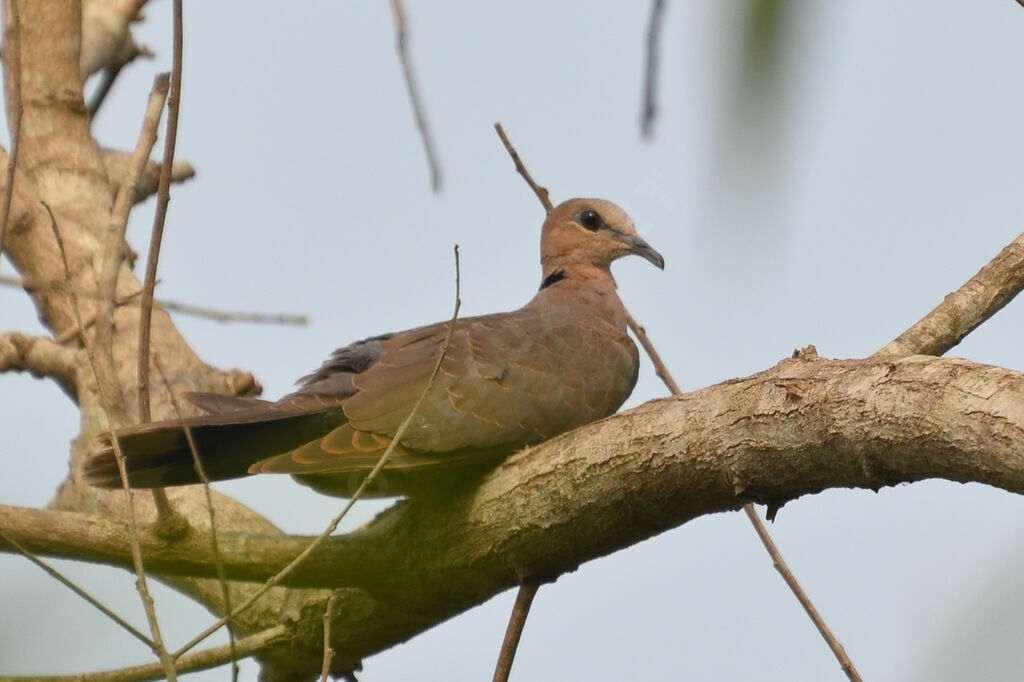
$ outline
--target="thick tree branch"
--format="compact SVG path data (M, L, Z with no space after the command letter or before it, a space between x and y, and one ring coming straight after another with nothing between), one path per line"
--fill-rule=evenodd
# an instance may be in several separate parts
M51 339L13 332L0 333L0 373L11 370L28 371L35 375L52 377L73 397L77 395L77 373L82 361L81 351L63 346Z
M367 629L364 612L354 615L339 607L332 629L337 659L349 662L397 643L528 578L557 575L704 514L737 509L750 500L776 507L800 496L833 487L875 488L929 478L980 482L1024 493L1024 374L962 360L913 357L889 361L827 361L807 352L764 373L668 399L651 402L513 456L478 486L450 500L401 502L358 533L331 538L284 582L294 586L351 586L367 591L394 611L379 614ZM2 508L0 524L6 534L40 555L71 556L126 566L127 544L122 524L81 515L58 516L39 511ZM228 577L259 581L280 568L309 542L306 538L221 533L220 548ZM141 540L147 565L154 571L214 575L208 538L200 533L171 546L143 530ZM309 630L312 669L319 666L320 629Z

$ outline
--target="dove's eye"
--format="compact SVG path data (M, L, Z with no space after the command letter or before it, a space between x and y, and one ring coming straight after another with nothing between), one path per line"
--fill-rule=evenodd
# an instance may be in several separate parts
M580 222L585 228L591 231L596 231L601 226L602 222L601 218L597 212L588 208L580 214Z

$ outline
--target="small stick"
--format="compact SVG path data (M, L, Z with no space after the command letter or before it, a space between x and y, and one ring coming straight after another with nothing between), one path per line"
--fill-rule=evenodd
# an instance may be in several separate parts
M265 313L242 311L224 311L168 300L156 299L157 303L166 310L209 319L220 322L243 322L261 324L272 324L301 326L308 324L308 316L300 314L278 313Z
M431 187L436 194L441 188L441 172L433 142L422 104L411 63L408 55L407 44L406 17L401 0L392 0L392 5L396 35L396 48L398 55L415 120L423 145L431 175Z
M169 682L177 682L175 663L164 646L153 600L149 592L138 537L138 528L131 491L128 486L124 455L115 437L112 443L122 483L126 509L129 521L129 540L134 568L137 576L136 585L139 592L151 631L154 651L160 659L161 667ZM64 244L54 215L48 204L42 203L50 218L51 228L57 243L58 251L63 265L65 281L73 315L79 329L88 360L96 382L98 396L109 422L113 407L107 395L97 367L95 356L86 339L77 297L71 281L70 269Z
M843 671L852 682L862 682L858 672L839 641L828 627L791 571L771 537L766 527L757 514L753 504L748 502L744 506L744 510L778 571L816 627L839 662ZM661 378L673 395L680 395L681 391L649 339L643 327L638 324L627 311L627 318L629 326L649 355L656 369L657 375Z
M203 487L210 526L211 546L217 578L221 587L225 610L229 613L233 610L230 591L227 581L217 535L217 527L215 509L207 475L198 452L192 430L187 424L184 428L187 443L193 459L195 469ZM177 417L182 420L183 414L180 405L166 377L158 354L153 355L154 364L172 404ZM232 680L237 681L238 671L237 658L234 654L236 637L230 623L228 625L229 646L233 654L231 659L232 671Z
M681 391L655 349L642 326L626 310L628 325L650 356L658 376L662 379L673 395L679 395ZM844 649L819 616L815 623L828 645L836 655L844 671L851 680L858 682L860 678L850 659L846 655ZM501 128L500 124L496 124L496 128L506 148L512 156L517 170L532 188L548 212L551 206L547 190L538 187L523 165L517 154ZM817 611L788 568L785 572L779 571L806 611L816 615ZM766 528L757 516L752 503L747 503L744 507L760 538L770 537ZM773 542L764 544L776 566L787 565ZM525 583L519 587L521 592L527 587Z
M168 88L168 75L160 74L155 78L148 100L136 147L125 170L120 187L116 194L107 232L108 246L99 267L98 280L98 290L99 304L89 323L95 322L95 334L94 347L106 366L114 367L113 351L114 319L117 285L125 251L124 240L136 185L157 137L157 131ZM116 398L119 410L124 413L124 397L118 381Z
M39 567L53 578L60 582L76 594L113 621L134 637L152 649L154 645L153 641L119 616L102 603L57 570L0 530L0 537L8 544L13 547L27 559Z
M766 549L773 559L774 565L801 605L840 663L843 671L851 682L862 682L862 679L841 644L834 636L792 573L789 568L764 525L760 520L753 505L749 503L744 506L744 510L754 527Z
M21 80L20 19L17 0L7 0L7 11L5 15L6 33L3 49L3 57L6 62L6 72L9 78L9 94L11 105L11 119L10 124L11 148L5 173L5 183L0 210L0 257L2 255L11 206L13 199L13 189L19 146L23 108L21 89Z
M4 682L139 682L143 680L161 680L165 677L159 664L147 664L127 668L93 673L58 676L5 677L1 678ZM231 650L225 645L184 656L178 661L178 670L183 673L210 669L222 665L230 660ZM250 656L288 639L288 628L284 625L278 625L249 636L238 641L237 650L244 658Z
M522 176L530 188L532 189L547 213L553 209L553 205L550 199L548 190L536 183L522 162L516 150L507 137L500 122L496 122L494 126L503 144L514 162L516 171Z
M657 84L658 62L658 49L665 4L664 0L653 0L652 4L648 29L644 85L643 108L641 116L641 133L644 138L650 139L653 134L653 128L657 110Z
M90 120L94 119L99 110L113 86L122 69L126 65L121 64L102 69L101 79L99 84L87 106L88 115Z
M528 615L534 598L541 583L535 579L527 579L522 582L519 588L500 651L493 678L493 682L507 682L522 633Z
M332 593L326 605L324 614L322 618L324 635L323 640L323 660L321 674L321 682L328 682L328 677L330 673L330 665L334 657L335 653L330 640L331 621L336 598L336 593Z
M335 531L341 521L382 470L402 438L409 425L432 388L449 348L461 305L460 292L460 271L458 245L454 247L456 272L456 293L454 310L445 340L433 369L419 397L409 413L397 429L391 442L375 466L365 478L342 510L315 539L284 568L265 582L261 588L247 599L232 612L223 617L191 640L173 654L174 659L182 655L246 609L289 574Z
M181 94L183 27L182 0L173 0L173 47L171 88L164 153L158 184L158 198L150 244L140 306L137 382L139 409L139 422L144 424L151 421L151 410L149 385L150 363L150 344L153 298L163 232L170 197L169 189L175 149ZM160 521L171 519L175 515L163 488L155 488L151 491ZM131 195L124 198L130 201Z
M164 151L158 185L158 200L156 208L140 307L137 384L140 416L140 423L151 422L151 413L149 384L151 319L157 269L165 220L170 197L169 191L174 155L180 107L182 67L182 49L183 37L182 0L173 0L173 50L171 88Z
M639 341L651 360L655 368L656 374L668 388L672 395L680 395L682 391L663 362L659 354L646 334L645 328L637 323L627 309L626 314L627 324Z
M259 324L272 324L301 326L309 323L309 316L302 314L280 313L264 313L248 311L224 311L171 300L154 298L154 303L169 311L225 323L236 322ZM8 286L19 287L31 292L54 290L64 290L63 283L57 284L53 283L37 284L15 277L0 275L0 286ZM71 327L56 338L59 343L66 343L78 336L78 328ZM133 301L143 293L141 289L115 301L115 306L123 306ZM86 329L92 326L98 317L98 313L94 313L84 319ZM85 292L79 292L79 298L98 297Z

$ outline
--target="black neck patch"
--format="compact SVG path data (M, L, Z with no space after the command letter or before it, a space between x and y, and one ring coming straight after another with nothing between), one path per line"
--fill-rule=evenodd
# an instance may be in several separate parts
M546 278L545 278L540 287L540 291L566 278L564 270L559 269L554 272Z

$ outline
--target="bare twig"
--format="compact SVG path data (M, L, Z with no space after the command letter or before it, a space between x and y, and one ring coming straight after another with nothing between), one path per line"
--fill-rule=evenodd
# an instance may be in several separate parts
M137 578L136 584L140 595L151 631L154 652L160 659L161 667L169 682L176 682L177 676L174 661L169 655L163 642L153 600L149 592L138 537L138 528L134 510L132 491L128 487L123 452L114 438L113 447L121 478L129 522L132 559ZM63 268L64 276L73 316L79 329L89 363L96 380L97 391L101 403L109 418L113 408L97 367L95 357L87 342L76 294L71 281L70 269L64 244L53 213L48 204L42 203L50 218L52 232L56 240Z
M94 345L95 351L102 354L108 366L114 366L113 357L114 312L116 304L116 290L125 251L123 245L136 184L156 140L160 115L168 92L168 75L160 74L155 79L149 97L137 145L128 167L121 180L121 186L116 195L110 218L108 233L109 243L103 257L98 275L99 305L94 315L96 335ZM119 389L116 398L120 403L124 398Z
M161 680L164 676L162 668L157 664L144 665L102 672L61 676L3 677L4 682L139 682L147 680ZM211 669L230 661L232 653L230 647L225 645L181 657L177 663L179 671L183 673ZM251 656L277 643L285 641L289 635L286 625L279 625L238 640L236 650L243 657Z
M156 276L167 210L170 199L169 186L175 151L181 92L183 31L182 0L173 0L173 46L171 90L164 151L158 189L158 201L155 214L140 305L137 382L139 409L139 423L151 422L151 412L149 378L150 372L150 345L153 299L156 281ZM154 487L151 491L160 521L169 528L179 525L172 521L176 516L163 489ZM131 201L131 195L126 195L125 199Z
M652 136L654 123L657 111L657 85L658 63L658 49L665 4L665 0L652 0L651 10L647 36L643 104L641 119L641 133L643 137L648 138Z
M231 322L240 322L257 324L306 325L309 321L308 316L303 314L279 313L265 313L249 311L227 311L204 307L172 300L154 298L154 302L165 310L226 323ZM63 291L65 287L64 283L51 282L41 283L33 282L14 277L0 275L0 286L19 287L31 292L40 291L59 290ZM121 306L131 302L142 294L140 290L117 300L116 305ZM70 329L58 338L62 344L78 335L78 329ZM89 328L95 322L96 313L85 319L85 327ZM88 292L79 292L79 298L97 297Z
M21 92L21 70L20 19L17 0L7 0L5 15L5 36L3 50L3 58L7 63L6 71L10 78L7 92L10 120L11 147L6 168L4 191L0 208L0 257L2 255L13 196L13 191L19 146L23 108Z
M442 183L441 172L430 130L426 118L408 53L407 44L406 17L401 0L392 0L392 5L396 35L396 48L401 66L417 128L423 143L425 152L431 175L431 187L434 192L439 192Z
M125 64L116 64L103 69L102 70L100 82L87 105L89 120L94 119L99 109L102 105Z
M539 581L535 579L524 580L519 588L501 648L493 677L493 682L507 682L522 633L531 605L540 585Z
M79 330L76 326L67 329L58 336L56 340L59 344L66 344L79 336ZM102 311L96 311L84 320L84 325L83 330L87 329L99 319ZM134 300L141 294L141 290L137 292L117 301L115 306L122 306Z
M406 417L395 432L391 442L375 466L366 476L342 510L315 539L284 568L270 579L232 612L221 618L178 650L173 656L178 657L212 634L223 625L242 612L278 583L299 565L336 530L341 521L383 469L401 440L425 398L431 391L449 348L461 305L460 292L460 270L458 245L454 246L456 277L456 293L454 310L444 342L435 364L419 397Z
M871 356L876 358L880 357L919 354L941 356L956 345L972 331L1012 300L1024 287L1024 233L1009 244L974 276L955 292L946 296L933 310L894 340Z
M334 656L335 652L331 643L331 623L333 614L333 610L336 600L336 595L332 594L330 598L328 599L322 619L324 636L323 641L323 660L321 672L321 682L328 682L328 677L330 673L330 666Z
M158 202L156 208L140 308L138 357L138 377L137 381L140 423L148 423L151 419L149 382L151 317L157 270L165 220L170 197L169 189L175 149L181 96L183 27L182 10L182 0L173 0L173 49L171 89L165 141L158 191Z
M185 426L184 432L197 474L203 486L210 528L210 546L214 559L217 577L221 588L225 611L232 612L232 600L225 573L223 559L221 554L217 537L217 528L215 508L209 484L210 482L198 452L193 433L190 427ZM173 390L168 382L158 355L154 354L153 358L154 364L172 404L176 415L180 420L184 416ZM234 653L235 641L234 632L229 621L228 626L229 646L233 654L231 659L232 671L232 679L237 682L238 672L237 657Z
M494 126L503 144L514 162L516 171L521 175L531 189L532 189L542 205L548 213L554 208L549 196L548 190L536 183L522 162L516 150L511 143L506 135L500 122L496 122Z
M862 682L862 679L841 644L834 636L810 600L789 568L764 525L760 520L752 504L745 504L744 509L769 554L773 559L775 567L793 592L799 602L840 663L844 673L853 682Z
M278 313L266 313L243 311L224 311L163 299L157 299L157 303L166 310L209 319L220 322L243 322L261 324L295 325L299 326L308 324L308 316L300 314Z
M57 570L25 548L19 543L7 535L0 528L0 538L13 547L28 560L44 571L112 620L123 629L150 648L154 646L153 641L108 608L102 603Z
M843 670L852 682L860 682L861 678L841 644L821 617L810 599L788 567L780 551L772 540L766 527L758 516L752 503L748 503L743 506L747 516L780 574L816 627L839 662ZM630 328L640 341L655 367L657 374L663 381L673 395L680 395L681 391L643 329L627 310L627 320Z
M626 314L629 327L637 337L655 366L657 374L663 381L673 395L679 395L681 391L657 352L642 326L640 326L627 310ZM551 211L551 203L546 189L540 187L535 183L501 128L500 124L494 124L502 141L515 163L516 169L534 191L547 211ZM819 617L820 625L819 630L829 646L837 656L844 671L849 674L857 675L856 671L842 647L828 628ZM817 613L813 605L789 570L781 574L808 613ZM745 509L759 537L768 537L767 529L757 516L752 504L746 503ZM776 566L785 565L784 560L773 543L765 545ZM519 589L524 590L525 585Z
M660 356L647 335L645 329L632 316L627 309L626 314L627 324L641 344L651 360L655 368L656 374L668 388L673 395L678 395L682 393L680 388L665 365Z

